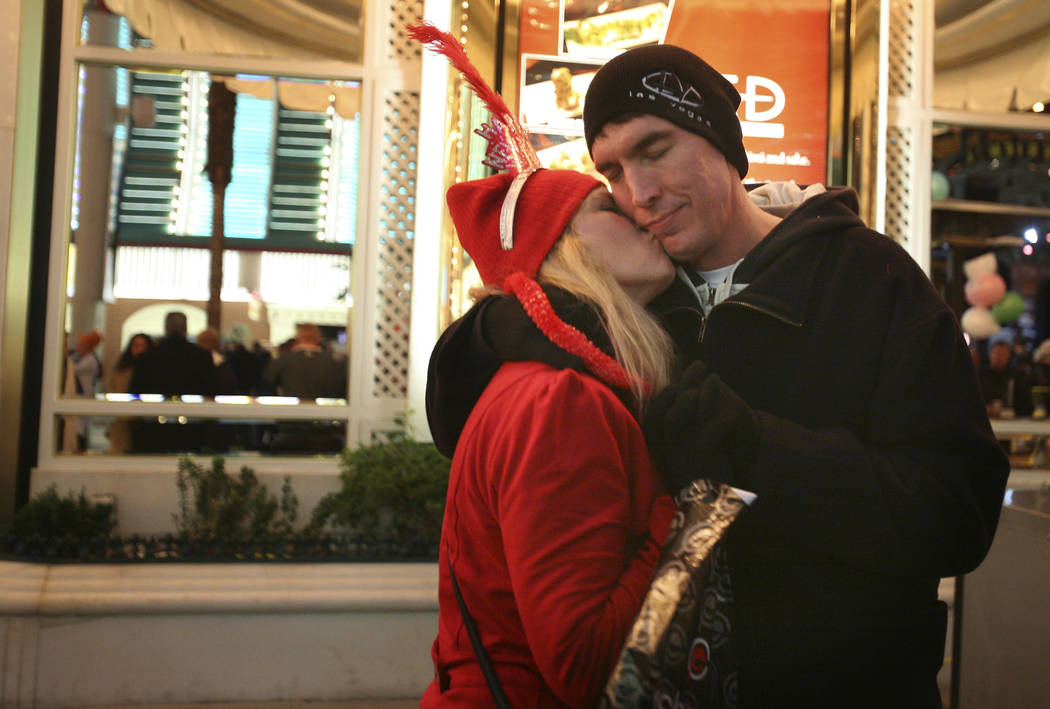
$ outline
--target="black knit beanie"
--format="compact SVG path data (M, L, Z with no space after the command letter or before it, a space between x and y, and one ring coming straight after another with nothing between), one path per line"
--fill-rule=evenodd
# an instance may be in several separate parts
M749 165L742 141L741 126L735 112L741 101L738 91L716 70L691 52L672 45L650 45L629 50L611 59L597 72L586 93L584 112L585 137L589 152L603 125L620 114L629 113L651 114L669 121L710 141L738 171L741 178L746 175Z

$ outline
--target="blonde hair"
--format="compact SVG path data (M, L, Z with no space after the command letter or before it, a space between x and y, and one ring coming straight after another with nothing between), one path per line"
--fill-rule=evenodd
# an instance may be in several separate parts
M614 357L633 379L632 391L639 410L643 410L649 395L668 385L671 375L673 345L669 336L643 306L632 299L616 281L603 262L596 258L577 236L571 225L556 243L539 269L537 281L555 286L569 292L594 309L601 321L612 344Z
M573 220L552 247L539 269L535 280L566 290L593 309L599 317L613 348L613 357L626 371L633 382L631 389L639 414L643 411L650 395L663 389L671 380L674 346L671 338L651 314L640 304L633 300L614 278L606 265L589 250L576 234ZM468 297L475 303L490 295L507 295L499 286L489 284L470 287Z
M220 343L220 338L216 329L209 327L199 333L196 337L196 344L204 349L211 351L218 350Z

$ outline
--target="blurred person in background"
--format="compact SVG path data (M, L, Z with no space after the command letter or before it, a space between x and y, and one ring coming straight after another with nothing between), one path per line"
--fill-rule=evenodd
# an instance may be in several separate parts
M216 385L216 394L235 394L239 387L237 375L221 350L221 341L218 332L210 326L196 335L195 344L210 354L215 369Z
M91 397L95 395L98 383L102 376L102 365L95 351L103 338L97 329L78 335L76 347L67 355L65 366L66 375L63 391L65 395ZM84 452L88 446L88 437L89 417L79 416L66 416L63 434L63 450L74 452Z
M297 324L295 339L289 348L268 362L263 373L264 380L274 386L280 395L297 397L303 399L332 398L345 398L347 382L346 363L335 358L323 344L320 328L314 323Z
M119 357L106 381L106 392L111 393L122 393L129 392L135 364L138 358L152 350L153 346L153 339L145 333L137 333L131 337ZM107 436L109 443L109 452L115 454L127 452L131 447L131 428L130 423L133 419L129 417L118 417L107 427Z
M130 388L132 393L161 395L168 399L189 395L214 396L217 391L216 370L210 353L187 340L187 317L182 311L171 311L166 314L164 322L164 336L152 350L140 356L135 362ZM177 417L170 421L167 417L158 417L154 420L138 420L133 422L132 433L134 448L142 452L200 452L202 448L201 425L196 422L180 422Z

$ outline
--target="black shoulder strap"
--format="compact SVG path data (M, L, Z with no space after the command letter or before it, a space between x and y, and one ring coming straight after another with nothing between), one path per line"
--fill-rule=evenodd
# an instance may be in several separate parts
M476 627L463 599L457 579L449 561L448 566L453 588L465 627L472 645L480 668L492 693L495 704L498 709L511 709L509 702L495 673L488 656L482 644Z

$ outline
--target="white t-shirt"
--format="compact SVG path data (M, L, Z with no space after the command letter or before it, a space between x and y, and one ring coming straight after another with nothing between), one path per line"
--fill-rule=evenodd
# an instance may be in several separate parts
M689 283L696 293L700 305L705 315L709 314L710 310L719 303L743 290L747 284L733 282L733 275L737 267L743 259L741 260L727 266L707 271L699 271L685 266L679 267L679 276Z

